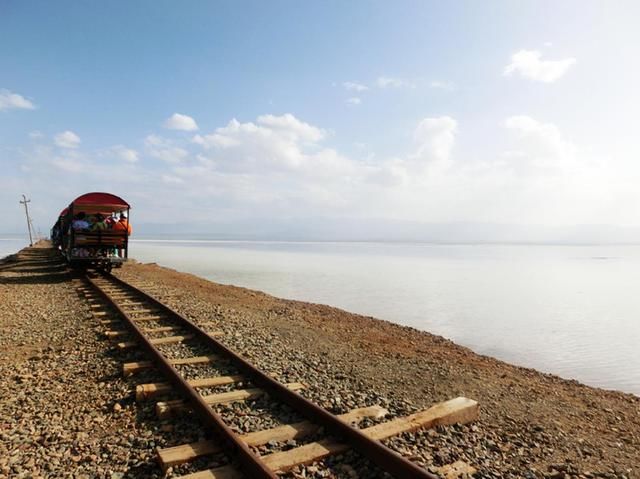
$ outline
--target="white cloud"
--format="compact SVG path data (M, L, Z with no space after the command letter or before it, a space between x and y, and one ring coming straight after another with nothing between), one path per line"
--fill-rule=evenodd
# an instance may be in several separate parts
M390 77L382 76L377 78L376 85L380 88L404 88L402 87L411 88L415 88L415 84L409 81L394 77Z
M199 129L197 124L193 118L189 116L178 113L174 113L172 116L167 119L164 123L164 127L168 129L186 131L194 131Z
M253 173L295 172L299 174L316 174L321 176L348 167L345 159L334 151L321 146L319 142L325 138L326 132L322 129L300 120L291 114L278 115L260 115L255 122L242 123L235 119L231 120L226 126L216 129L212 134L194 137L193 141L213 153L200 156L200 163L224 171Z
M220 133L214 133L212 134L203 136L199 135L194 136L192 141L206 148L211 148L215 147L220 148L226 148L234 146L239 144L238 140L224 134Z
M347 81L342 84L345 89L351 91L355 91L359 92L366 91L370 88L365 85L361 84L360 83Z
M212 218L265 217L265 221L301 217L391 218L423 222L477 222L559 224L634 220L639 197L634 180L640 167L632 161L603 161L571 140L557 125L522 114L505 118L501 125L506 138L489 148L466 144L472 136L463 137L462 125L450 116L421 118L404 134L412 139L385 157L375 151L375 142L353 148L350 156L332 147L327 130L289 114L261 116L250 121L232 120L208 134L200 134L190 142L149 134L139 155L163 160L150 164L122 160L114 170L112 158L129 149L122 145L92 152L76 149L61 150L45 142L33 143L20 154L21 179L27 178L34 190L50 185L60 189L51 218L68 199L65 180L74 173L85 191L97 190L106 184L130 200L145 221L162 221L178 215L187 222L194 221L204 224ZM200 208L190 208L196 201Z
M441 117L428 117L423 119L418 123L413 132L413 151L404 157L394 157L366 167L366 180L373 183L389 188L401 188L406 192L414 190L419 192L429 181L437 181L447 174L454 164L452 154L458 129L456 120L448 116Z
M457 132L457 121L448 116L434 118L425 118L419 123L414 132L414 141L417 148L413 158L427 164L437 165L441 168L451 165L451 154L455 143L455 139Z
M500 166L501 172L510 171L509 184L514 187L512 212L520 211L525 221L543 224L569 224L610 223L614 217L621 217L629 213L636 202L615 204L622 198L630 199L636 190L633 180L629 181L628 176L637 176L635 165L620 163L620 159L600 157L588 148L578 145L566 136L557 125L540 121L525 115L508 117L503 124L512 134L514 142L511 149L504 154L505 162Z
M511 56L511 63L504 68L503 75L508 76L517 73L523 77L532 80L547 83L552 83L564 76L567 72L576 62L576 58L569 58L558 60L542 60L542 52L535 50L521 50Z
M172 141L157 135L151 134L146 137L144 141L146 151L151 157L159 159L169 164L178 164L183 162L188 157L189 153L186 149L176 146Z
M453 164L452 157L458 123L451 117L424 118L415 128L413 152L402 157L376 160L374 155L367 155L362 161L347 157L332 148L324 147L321 142L327 137L324 130L288 114L280 116L265 115L252 122L241 123L235 119L208 135L194 137L193 142L204 147L205 153L197 156L198 164L174 169L173 174L191 184L199 183L201 191L216 184L215 193L219 194L222 183L236 183L242 179L243 188L253 191L249 196L271 204L282 201L286 204L295 204L297 208L305 204L327 202L326 207L346 207L351 202L357 203L359 207L373 202L365 199L369 193L381 198L398 188L403 191L420 190L432 175L444 175ZM373 192L372 189L382 188L386 191ZM306 193L312 198L303 198Z
M293 140L299 140L312 142L316 142L322 140L326 136L326 132L322 129L316 127L299 120L291 114L288 113L280 116L270 115L262 115L257 118L257 123L281 134Z
M538 168L551 169L570 167L574 165L576 160L576 146L564 137L557 126L551 123L543 123L525 115L519 115L506 118L504 125L507 129L516 133L520 146L525 151L510 152L510 156L527 158L531 165Z
M454 85L450 82L435 80L434 80L429 83L430 88L451 91L455 90L454 89Z
M122 145L116 145L111 148L111 152L116 156L122 160L130 163L134 163L139 161L139 156L137 151L126 147Z
M184 183L183 179L174 175L162 174L161 178L164 183L170 184L174 184L179 185Z
M565 139L557 126L551 123L544 123L525 115L519 115L517 116L512 116L506 119L504 124L507 129L517 132L521 138L533 140L536 144L545 146L545 149L552 153L556 157L561 157L566 158L574 153L574 148L571 142Z
M36 130L29 132L29 138L36 140L39 139L43 138L44 136L40 131Z
M144 140L144 144L148 147L167 147L171 145L171 141L160 136L153 134L149 134Z
M76 148L80 145L81 141L80 137L72 131L69 130L59 133L54 136L54 141L57 146L64 148L72 149Z
M0 111L4 110L15 109L27 109L32 110L36 108L34 104L29 100L25 98L21 95L10 91L6 89L0 89Z
M52 164L61 170L71 173L77 173L82 172L84 168L82 163L78 159L59 157L57 157L52 160Z
M86 170L86 165L88 162L85 156L75 150L67 150L61 155L50 157L49 163L57 169L67 173L79 173ZM41 152L47 152L48 150L42 148Z
M197 135L193 138L194 142L206 148L229 148L241 145L246 138L260 138L266 142L284 142L294 144L298 142L308 142L313 143L321 140L326 136L326 131L299 120L289 113L281 116L269 115L258 116L256 123L251 122L241 123L235 119L231 120L226 126L216 129L214 133L202 136Z
M362 103L361 99L358 97L351 97L346 100L346 103L350 105L358 105Z

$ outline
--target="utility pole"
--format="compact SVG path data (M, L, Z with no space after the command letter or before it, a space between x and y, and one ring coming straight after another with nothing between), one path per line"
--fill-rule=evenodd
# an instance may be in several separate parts
M29 215L28 207L27 203L28 203L32 200L25 198L27 197L23 194L22 196L23 200L19 203L24 204L26 217L27 221L29 235L30 241L30 246L33 246L33 242L31 228L31 219Z

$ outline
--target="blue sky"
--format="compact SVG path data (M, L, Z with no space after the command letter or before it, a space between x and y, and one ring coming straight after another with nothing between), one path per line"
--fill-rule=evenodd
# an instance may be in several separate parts
M108 190L130 199L140 223L184 221L204 224L240 218L267 222L294 218L366 218L432 222L475 222L526 225L638 225L638 135L640 36L633 22L640 12L637 2L178 2L13 2L0 2L0 179L5 232L19 231L23 222L17 202L22 192L31 197L36 222L45 231L66 202L85 191Z

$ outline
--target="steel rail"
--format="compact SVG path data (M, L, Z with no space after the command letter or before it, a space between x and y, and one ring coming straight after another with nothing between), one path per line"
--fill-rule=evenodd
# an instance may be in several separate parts
M184 395L196 412L206 424L213 428L218 437L228 445L240 469L249 477L263 479L277 479L277 475L267 467L251 449L235 434L203 399L201 395L186 381L157 348L153 345L134 321L117 303L117 302L92 279L87 274L85 277L88 281L119 315L126 321L141 345L152 358L156 364L165 374L178 391ZM149 296L130 285L126 285L130 288L140 292L144 297Z
M135 292L170 316L179 321L199 339L216 351L230 358L235 365L257 385L266 389L273 395L308 418L326 427L331 433L345 440L356 450L387 472L398 478L417 479L439 479L437 476L416 465L378 441L368 437L356 428L342 421L334 415L267 375L193 323L152 296L121 279L106 273L102 273L105 278ZM166 365L171 374L177 375L181 391L189 391L189 399L192 391L197 397L194 401L210 410L191 386L187 384L154 346L150 345L140 329L132 323L133 329L145 344L146 349L151 348L162 364Z

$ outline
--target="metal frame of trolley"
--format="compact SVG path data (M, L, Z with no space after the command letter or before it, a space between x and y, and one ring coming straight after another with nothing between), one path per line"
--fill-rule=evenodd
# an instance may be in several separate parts
M76 230L72 227L74 219L78 214L93 215L100 214L105 217L126 213L129 222L131 206L120 197L109 193L97 192L91 192L83 195L75 199L69 206L61 217L59 227L61 233L59 242L62 253L70 266L83 269L90 268L97 268L109 271L113 268L121 267L128 258L128 251L129 235L127 230L104 229L90 230Z

